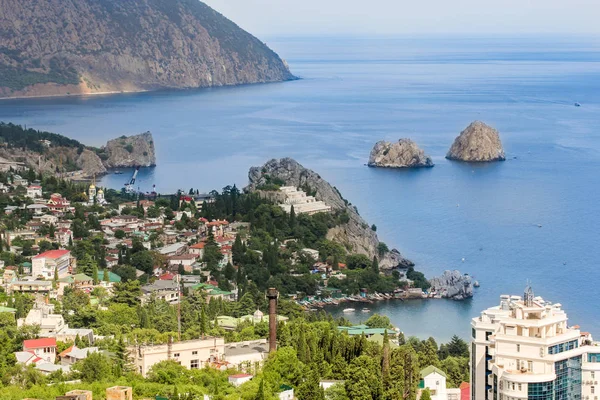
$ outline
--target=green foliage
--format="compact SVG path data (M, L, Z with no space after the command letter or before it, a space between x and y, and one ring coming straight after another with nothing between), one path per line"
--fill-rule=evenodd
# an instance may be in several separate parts
M391 329L392 327L389 317L375 313L365 322L365 325L369 326L371 328L382 328Z
M431 393L429 389L430 388L424 388L421 394L420 400L431 400Z

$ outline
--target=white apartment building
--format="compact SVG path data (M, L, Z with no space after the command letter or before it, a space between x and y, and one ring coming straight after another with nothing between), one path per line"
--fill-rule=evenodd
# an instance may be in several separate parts
M224 337L208 337L207 338L168 343L166 344L131 346L129 351L136 369L141 375L146 376L154 364L167 360L172 360L189 369L199 369L222 360L225 349Z
M500 299L500 305L488 309L472 320L471 369L471 400L596 400L600 398L598 381L600 377L600 344L593 342L590 334L579 330L579 326L569 326L567 316L560 303L553 304L538 297L534 297L532 289L527 287L523 297L503 295Z
M32 258L32 276L36 278L41 276L46 279L53 279L55 270L59 271L58 272L59 279L68 275L71 265L71 253L67 250L49 250Z

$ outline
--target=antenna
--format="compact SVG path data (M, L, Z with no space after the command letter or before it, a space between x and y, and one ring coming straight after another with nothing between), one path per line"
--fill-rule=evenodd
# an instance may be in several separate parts
M529 280L527 280L527 285L524 292L524 296L523 299L526 307L532 307L533 305L534 293Z

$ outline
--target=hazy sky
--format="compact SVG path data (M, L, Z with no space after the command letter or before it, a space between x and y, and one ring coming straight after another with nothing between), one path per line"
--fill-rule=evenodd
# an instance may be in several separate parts
M488 34L499 33L508 34L531 33L600 33L600 0L393 0L203 0L208 4L245 29L257 35L272 34L345 34L349 33L366 34L439 33L477 33Z

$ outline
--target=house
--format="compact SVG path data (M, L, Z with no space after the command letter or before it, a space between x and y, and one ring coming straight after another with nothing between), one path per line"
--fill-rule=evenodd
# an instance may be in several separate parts
M281 400L294 400L294 391L293 387L286 385L281 385L279 389L280 391L278 397Z
M70 203L67 199L63 198L61 194L55 193L51 195L51 196L47 203L49 210L53 213L62 215L68 212L73 210L73 207L71 207Z
M74 342L78 336L82 340L83 340L92 345L94 344L95 338L92 329L84 328L71 328L65 325L61 330L52 335L57 341L66 342Z
M26 209L30 212L32 212L36 215L41 215L47 211L48 210L48 206L44 204L29 204L31 205L27 205Z
M260 340L229 343L225 345L223 358L230 366L239 370L249 372L253 368L256 363L262 364L268 357L269 351L269 346L266 339L258 339Z
M175 243L159 248L157 251L161 254L169 257L184 254L187 250L188 248L187 244L183 243Z
M120 386L115 386L106 389L106 400L132 400L133 396L133 392L132 387Z
M73 345L68 348L59 354L60 361L61 365L68 366L72 365L76 362L85 359L89 354L94 353L99 351L98 347L79 348Z
M48 294L52 292L52 281L17 281L19 280L10 282L7 286L8 293L18 292L25 293Z
M38 185L31 185L27 187L26 197L33 198L42 197L42 187Z
M185 272L192 272L192 265L198 260L198 256L194 254L183 254L169 257L168 262L170 266L176 266L183 265Z
M46 224L56 224L58 221L58 217L54 215L49 214L45 214L40 217L40 222L42 222Z
M31 352L43 360L49 363L54 363L56 359L56 338L41 338L39 339L35 339L25 340L23 343L23 351L27 352Z
M204 255L204 248L206 244L205 242L199 242L189 247L189 253L197 255L199 259L202 259Z
M177 304L179 301L179 284L172 280L158 280L154 282L154 283L142 286L141 290L144 295L142 301L144 302L154 296L157 299L164 300L171 304Z
M249 374L242 374L244 373L240 374L230 375L228 378L229 383L236 387L240 386L241 385L246 382L250 381L253 377L253 375Z
M44 336L58 332L66 326L63 316L60 314L54 314L54 305L42 303L43 304L36 303L32 309L30 310L25 318L21 318L17 320L17 326L20 327L26 325L38 325L40 328L40 335Z
M56 270L59 278L65 277L69 274L71 267L71 253L67 250L49 250L32 258L32 277L42 277L46 279L53 279Z
M447 377L445 373L437 367L431 365L420 371L421 378L419 386L420 389L418 398L420 398L420 394L424 388L428 388L429 389L432 400L460 400L460 396L461 392L459 388L453 389L446 389L446 379Z
M55 238L57 242L58 243L62 246L64 247L68 246L70 241L72 241L73 237L73 235L72 231L68 228L60 228L55 233Z
M57 364L46 362L40 362L36 364L36 370L40 371L41 373L45 375L49 375L58 371L61 371L66 374L70 372L70 366L57 365Z
M154 364L171 359L189 369L200 369L205 366L221 360L225 350L224 338L218 337L205 337L207 338L175 342L166 344L156 344L132 346L128 348L130 354L136 371L145 377Z
M18 186L26 186L29 184L28 180L25 179L20 176L21 175L15 174L12 179L13 185Z

